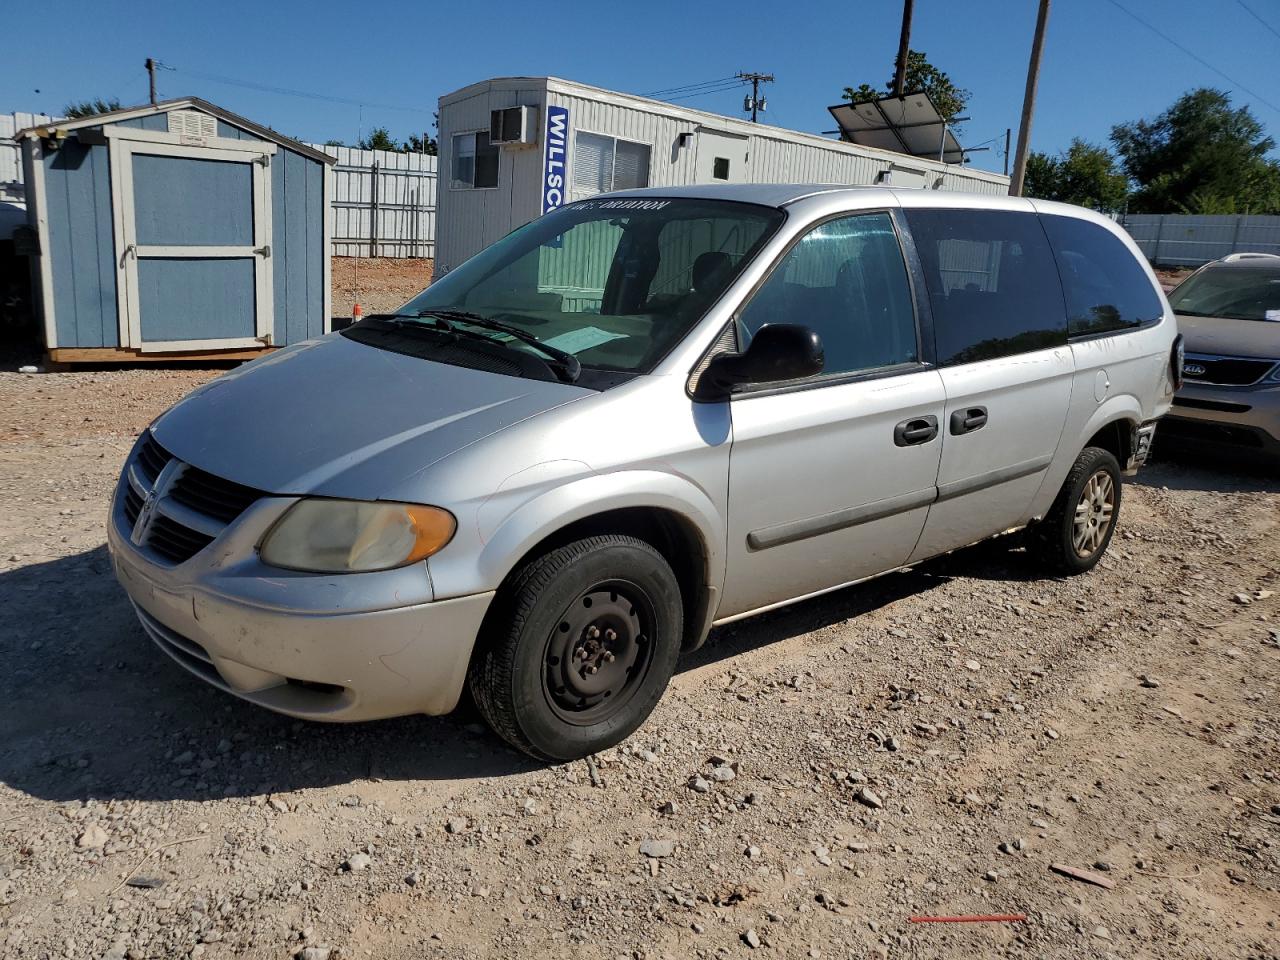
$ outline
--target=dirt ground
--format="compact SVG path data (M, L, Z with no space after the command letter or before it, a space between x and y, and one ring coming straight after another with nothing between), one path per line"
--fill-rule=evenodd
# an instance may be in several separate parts
M102 535L111 490L134 433L211 372L127 370L26 376L0 372L0 665L0 956L10 958L632 958L810 957L1273 958L1280 956L1280 487L1278 476L1186 462L1157 462L1126 488L1119 533L1100 568L1076 580L1040 580L1012 542L995 542L716 631L704 648L686 659L654 717L622 747L588 762L543 767L505 748L466 707L453 716L337 727L291 721L231 698L189 676L145 639L111 573ZM912 915L1027 914L1018 922L912 924ZM1051 871L1051 863L1089 870L1115 886L1094 886Z
M354 304L359 303L365 315L393 311L426 287L432 279L433 259L402 259L333 257L331 270L332 309L335 317L350 317Z

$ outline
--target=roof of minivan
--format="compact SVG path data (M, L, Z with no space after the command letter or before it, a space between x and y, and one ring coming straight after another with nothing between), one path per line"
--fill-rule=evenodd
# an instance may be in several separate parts
M625 197L629 198L650 197L730 200L772 206L781 206L808 196L839 191L859 191L883 189L882 187L856 187L834 184L803 184L753 183L749 184L701 184L642 188L612 192L592 199Z
M593 200L607 198L651 198L714 199L753 203L767 206L782 207L809 197L844 194L850 197L881 197L890 192L907 206L920 205L982 209L1027 209L1044 207L1046 212L1091 216L1090 212L1068 205L1031 201L1026 198L955 191L939 191L914 188L897 188L887 185L870 185L758 183L702 184L642 188L597 195Z

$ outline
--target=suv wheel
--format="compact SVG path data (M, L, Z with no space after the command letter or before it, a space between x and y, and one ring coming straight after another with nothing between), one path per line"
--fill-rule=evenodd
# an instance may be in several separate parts
M1108 450L1089 446L1078 457L1049 513L1032 531L1030 548L1054 572L1067 575L1084 573L1093 568L1105 552L1116 527L1121 503L1121 478L1119 463Z
M542 760L559 761L577 759L617 744L642 724L659 700L674 671L683 628L681 594L676 577L663 557L650 545L633 537L610 535L580 540L548 552L523 566L499 595L469 673L469 686L477 705L491 727L511 745Z

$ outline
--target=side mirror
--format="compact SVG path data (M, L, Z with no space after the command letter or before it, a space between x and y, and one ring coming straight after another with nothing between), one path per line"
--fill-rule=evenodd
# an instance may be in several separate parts
M790 324L767 324L755 333L746 351L738 354L720 354L713 358L699 379L698 392L701 399L720 399L730 394L736 385L781 382L806 378L820 373L824 366L824 352L820 336L808 327Z

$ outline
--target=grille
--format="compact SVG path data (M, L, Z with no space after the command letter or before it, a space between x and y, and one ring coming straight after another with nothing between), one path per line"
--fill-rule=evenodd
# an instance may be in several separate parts
M197 511L227 524L234 520L249 506L263 495L261 491L217 477L197 468L188 466L175 483L169 495L176 501Z
M1277 364L1275 360L1261 359L1201 356L1187 354L1183 373L1186 380L1192 382L1226 385L1250 385L1259 381ZM1192 365L1206 368L1204 373L1194 373L1185 368Z
M163 561L173 564L184 562L209 545L224 528L236 519L253 503L265 494L261 491L216 476L183 462L156 504L156 511L143 536L142 544ZM174 458L149 431L138 448L131 465L134 478L148 490L154 487L162 471ZM122 508L129 534L143 509L145 490L141 493L126 475ZM179 505L187 510L165 510L168 503Z
M143 443L138 452L136 463L144 474L149 483L153 484L166 464L172 457L161 447L149 430Z
M126 487L124 495L124 509L125 515L130 527L135 523L142 508L142 499L126 479L125 483Z
M188 559L213 541L214 537L189 528L161 514L155 517L148 532L146 543L154 551L174 563L180 563Z
M1252 408L1246 404L1174 396L1173 405L1197 409L1233 413L1242 413L1247 412Z

